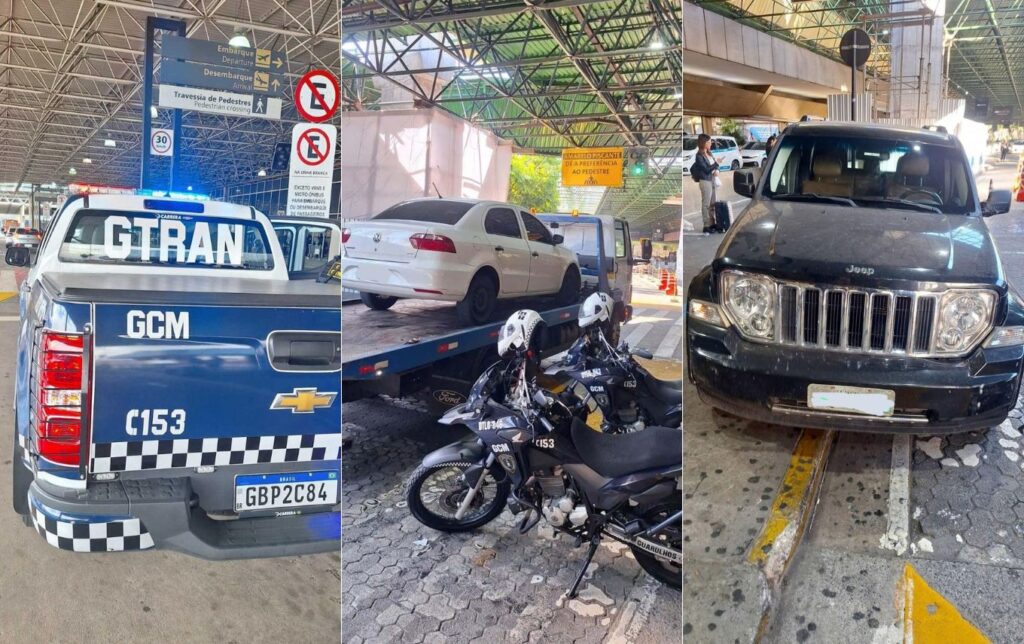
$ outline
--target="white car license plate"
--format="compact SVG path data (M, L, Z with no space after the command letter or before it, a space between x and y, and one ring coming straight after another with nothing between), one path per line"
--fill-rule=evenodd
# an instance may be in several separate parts
M830 385L812 384L808 386L807 400L808 408L817 410L863 414L880 417L892 416L894 412L895 391L881 389Z
M332 504L338 503L338 489L339 473L335 471L314 471L275 474L240 475L235 477L235 511L246 511Z

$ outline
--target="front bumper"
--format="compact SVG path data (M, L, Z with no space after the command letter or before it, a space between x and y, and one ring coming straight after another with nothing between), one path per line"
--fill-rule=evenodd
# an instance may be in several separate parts
M165 477L150 477L102 482L90 481L86 489L64 489L39 478L32 482L28 495L32 520L39 534L55 547L80 552L143 550L154 547L174 550L206 559L217 560L281 556L337 551L341 529L338 505L310 509L309 513L253 516L232 519L214 518L200 506L199 499L206 497L204 488L233 491L234 476L245 472L223 468L194 480L187 474L171 477L172 472L164 472ZM333 462L297 464L303 469L338 469L339 463Z
M719 409L752 420L803 427L875 432L926 434L956 433L988 428L1000 424L1016 404L1024 355L1024 346L978 350L963 359L936 359L842 353L755 343L742 339L734 329L722 329L689 317L687 327L687 359L689 380L694 383L702 400ZM810 384L842 385L886 389L895 391L895 411L891 418L814 410L807 408L807 389Z

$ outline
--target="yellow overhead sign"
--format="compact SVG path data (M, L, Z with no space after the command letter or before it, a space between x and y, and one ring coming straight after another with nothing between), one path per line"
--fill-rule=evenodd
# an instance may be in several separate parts
M575 148L563 150L561 170L562 185L571 187L584 186L623 187L623 163L624 149L620 147L613 148Z

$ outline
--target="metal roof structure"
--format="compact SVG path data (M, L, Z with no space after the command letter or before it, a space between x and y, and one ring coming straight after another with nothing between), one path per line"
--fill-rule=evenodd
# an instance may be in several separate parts
M252 45L285 51L288 61L286 77L290 85L309 68L339 69L338 0L4 0L0 9L0 126L5 134L0 139L0 182L20 184L78 181L132 187L139 183L143 60L146 17L153 15L186 21L188 37L226 42L235 34L245 34ZM185 112L183 117L182 166L191 172L187 179L199 190L214 190L255 177L259 169L269 167L275 141L289 141L291 124L298 121L289 99L281 122ZM160 108L153 127L170 126L171 112ZM156 163L157 178L167 163ZM156 74L159 79L160 56L156 56Z
M638 226L664 219L663 200L680 192L682 176L680 167L682 118L681 4L674 0L411 0L344 0L342 4L342 62L343 108L348 109L387 109L396 95L419 107L439 107L515 143L519 150L554 155L564 148L617 146L646 149L651 161L645 177L628 178L624 188L607 190L597 213L625 216ZM678 228L679 206L668 209Z
M1016 0L946 0L946 41L949 45L948 74L951 82L965 95L989 97L991 107L1013 108L1018 122L1024 112L1024 18L1024 5Z

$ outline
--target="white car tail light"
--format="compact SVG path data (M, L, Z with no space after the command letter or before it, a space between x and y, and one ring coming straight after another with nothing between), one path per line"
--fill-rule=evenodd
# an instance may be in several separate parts
M343 229L342 230L342 243L347 243L351 237L351 233L350 229L345 228Z
M410 236L410 242L413 247L418 250L423 250L452 253L456 253L456 249L453 240L445 236L425 233L419 233Z

